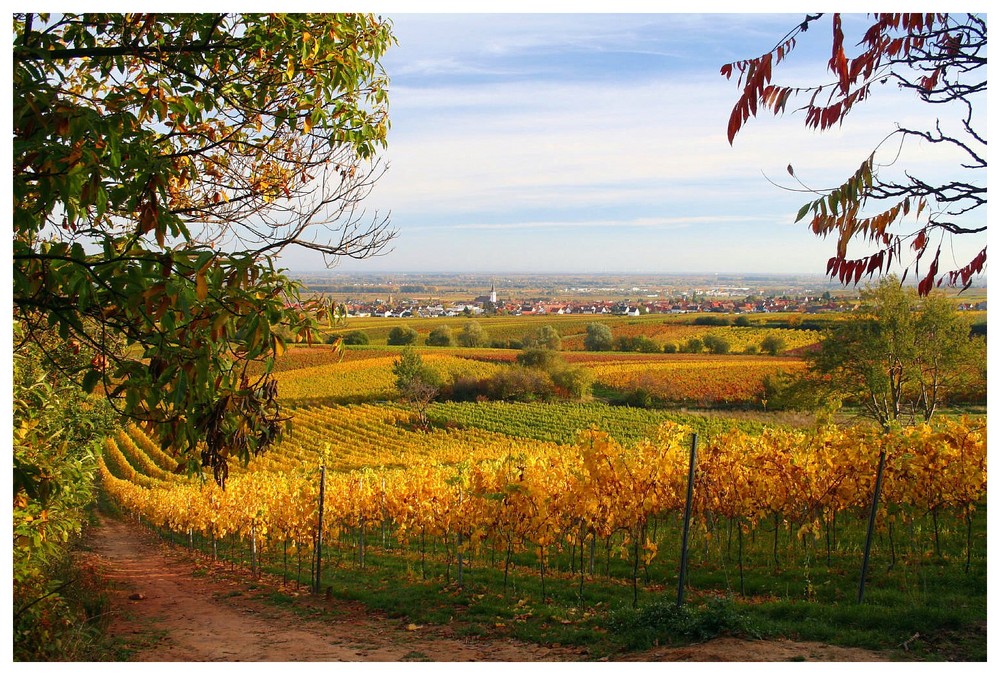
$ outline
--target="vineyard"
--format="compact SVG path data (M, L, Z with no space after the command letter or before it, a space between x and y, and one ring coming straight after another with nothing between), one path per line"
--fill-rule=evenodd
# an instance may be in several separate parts
M728 416L723 413L701 414L620 406L610 406L595 402L567 402L544 405L513 402L480 402L476 403L438 402L430 406L427 415L440 428L474 427L524 439L531 439L570 445L577 440L581 432L595 427L605 432L620 444L631 444L653 436L664 422L674 422L690 428L704 439L735 427L751 433L759 433L765 427L762 422L749 416ZM798 420L788 420L785 424L791 424Z
M763 404L764 377L780 372L803 372L806 365L799 360L733 356L729 357L717 357L694 355L681 355L665 360L643 362L629 359L607 360L591 365L596 382L612 389L621 390L642 389L663 400L698 405L703 407L742 404Z
M433 410L440 426L430 431L413 429L408 411L384 405L308 406L296 410L292 435L273 451L231 474L224 491L214 483L177 475L173 461L136 426L106 440L100 470L106 491L125 512L221 556L224 552L299 579L315 570L321 465L325 466L322 539L328 575L340 570L378 570L398 559L405 569L404 583L454 583L505 595L534 577L543 596L573 592L579 598L612 596L637 602L677 583L680 524L686 487L692 428L667 420L645 440L621 431L642 426L636 419L602 420L621 440L595 428L579 432L572 443L526 437L512 420L500 433L501 420L525 419L522 429L571 428L569 407L446 405ZM760 601L777 596L790 584L807 589L805 599L835 601L849 593L842 577L823 589L811 580L859 558L861 525L870 504L879 450L887 456L874 555L905 573L880 573L872 592L898 584L916 593L914 573L929 559L954 558L955 573L985 579L985 539L978 514L986 495L985 421L962 419L914 427L886 435L858 429L741 428L734 423L705 430L699 440L694 489L690 586L708 593L734 593ZM750 571L770 569L770 584ZM586 405L576 418L584 422Z
M560 352L561 357L570 364L584 367L591 372L597 385L613 391L643 390L665 402L700 407L722 406L760 408L764 406L764 377L780 372L802 372L806 365L798 358L734 355L650 354L610 352ZM397 397L391 366L400 353L398 348L375 347L347 348L342 355L324 346L292 349L276 376L282 399L299 403L355 403L392 400ZM496 349L423 348L423 359L446 383L462 377L485 378L495 374L503 364L514 363L517 350Z
M388 400L396 397L395 380L392 371L392 363L398 356L398 352L393 356L371 350L351 350L347 353L363 355L368 358L349 358L342 362L328 349L320 351L298 350L328 363L278 373L276 377L282 398L289 401L338 402L351 402ZM494 373L500 366L487 361L463 358L442 353L429 353L423 360L447 382L459 377L486 377Z
M855 419L857 397L808 411L783 407L771 374L803 372L814 361L810 355L765 354L750 348L767 337L810 339L810 331L771 326L697 326L647 320L614 324L620 337L683 337L728 340L731 353L630 351L626 340L605 351L519 349L491 347L314 344L288 347L275 361L273 391L288 419L280 442L242 466L233 458L223 488L197 469L197 453L185 456L155 433L156 424L122 427L110 421L97 428L96 399L67 404L23 446L44 449L75 419L90 439L80 463L83 493L58 488L58 494L89 499L96 479L103 506L196 553L190 557L207 569L230 570L284 602L332 606L336 597L402 620L399 631L420 625L538 646L571 645L589 659L705 640L712 636L779 637L884 651L906 649L920 636L917 659L984 660L987 598L985 369L977 362L948 376L948 406L936 411L933 425L919 424L912 402L899 429L885 433ZM67 518L60 505L41 508L24 492L15 501L15 551L21 564L83 524L83 510ZM36 634L20 627L20 643L60 652L46 632L61 604L38 613ZM34 429L35 399L23 397L15 440ZM32 597L22 591L21 606L32 612L56 585L38 580ZM402 382L407 371L425 378L430 395L418 399Z
M596 392L642 390L673 404L673 410L618 406L597 400L536 402L438 400L419 418L399 398L392 368L402 348L375 345L337 350L325 345L290 350L276 367L280 396L291 408L289 431L280 445L230 473L224 490L209 480L184 475L156 439L134 426L105 440L99 472L106 492L124 512L210 556L278 574L296 586L327 587L346 597L396 607L399 593L437 593L402 611L413 619L445 597L481 604L482 620L514 636L531 624L624 625L613 607L644 607L680 584L702 600L727 596L780 613L783 601L836 606L856 594L880 453L886 457L871 551L878 571L868 573L871 602L884 605L886 621L904 621L898 613L915 600L946 623L955 592L985 603L986 418L941 416L937 422L883 433L862 426L804 423L800 417L762 412L763 379L774 372L800 372L806 365L797 357L561 351L564 362L591 371ZM446 385L461 378L486 379L512 366L519 352L509 348L420 348L421 359ZM696 460L690 513L686 507L690 451L696 434ZM688 512L692 520L689 547L680 552ZM643 632L622 628L626 643Z

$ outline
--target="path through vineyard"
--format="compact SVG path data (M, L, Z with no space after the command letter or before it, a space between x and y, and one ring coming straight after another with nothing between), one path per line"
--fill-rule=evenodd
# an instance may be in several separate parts
M161 543L146 530L118 520L102 517L99 526L92 529L80 562L111 583L112 634L135 651L132 661L569 661L589 658L584 650L566 647L544 647L502 638L464 638L447 627L416 626L385 617L353 603L302 596L299 600L305 609L322 603L332 616L314 620L262 600L270 591L265 580L257 584L178 548ZM625 656L628 660L657 661L862 661L883 660L877 653L818 644L783 641L746 641L724 638L695 646L661 649Z

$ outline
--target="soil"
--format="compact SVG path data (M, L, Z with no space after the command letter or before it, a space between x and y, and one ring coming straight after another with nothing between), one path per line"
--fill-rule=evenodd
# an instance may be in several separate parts
M331 661L385 662L390 661L530 662L591 660L586 649L537 645L500 637L463 637L448 626L419 626L384 617L362 605L333 599L313 597L303 588L293 610L264 600L282 580L252 579L188 551L162 542L146 529L102 515L99 525L92 529L87 548L79 553L79 564L105 582L110 590L110 637L130 655L127 660L144 662ZM820 644L781 640L757 641L723 638L681 647L662 647L615 658L624 661L886 661L878 652Z

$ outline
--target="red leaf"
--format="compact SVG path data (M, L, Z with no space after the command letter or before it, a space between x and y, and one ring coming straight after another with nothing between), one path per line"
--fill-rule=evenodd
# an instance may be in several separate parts
M859 281L865 270L865 267L862 260L858 260L854 272L854 283L856 286Z
M928 273L922 281L918 285L918 294L922 296L927 295L934 286L934 282L937 272L940 253L940 246L937 250L935 257L930 266Z
M826 272L828 276L835 276L838 266L839 268L840 258L835 256L829 259L827 265L827 270Z

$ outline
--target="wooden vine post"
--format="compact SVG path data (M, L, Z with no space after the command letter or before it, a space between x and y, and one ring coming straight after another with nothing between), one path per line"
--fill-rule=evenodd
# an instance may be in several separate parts
M693 434L690 452L686 503L684 514L681 553L677 598L677 607L682 607L684 600L684 592L686 581L686 576L688 552L688 542L692 507L696 460L697 434Z
M878 465L868 524L859 585L857 601L860 605L863 601L865 586L871 547L876 518L886 459L886 451L883 445L880 452Z
M320 482L319 493L318 516L318 527L316 539L316 556L315 575L313 589L315 594L319 594L321 590L321 563L322 559L324 506L325 486L325 464L320 466Z

